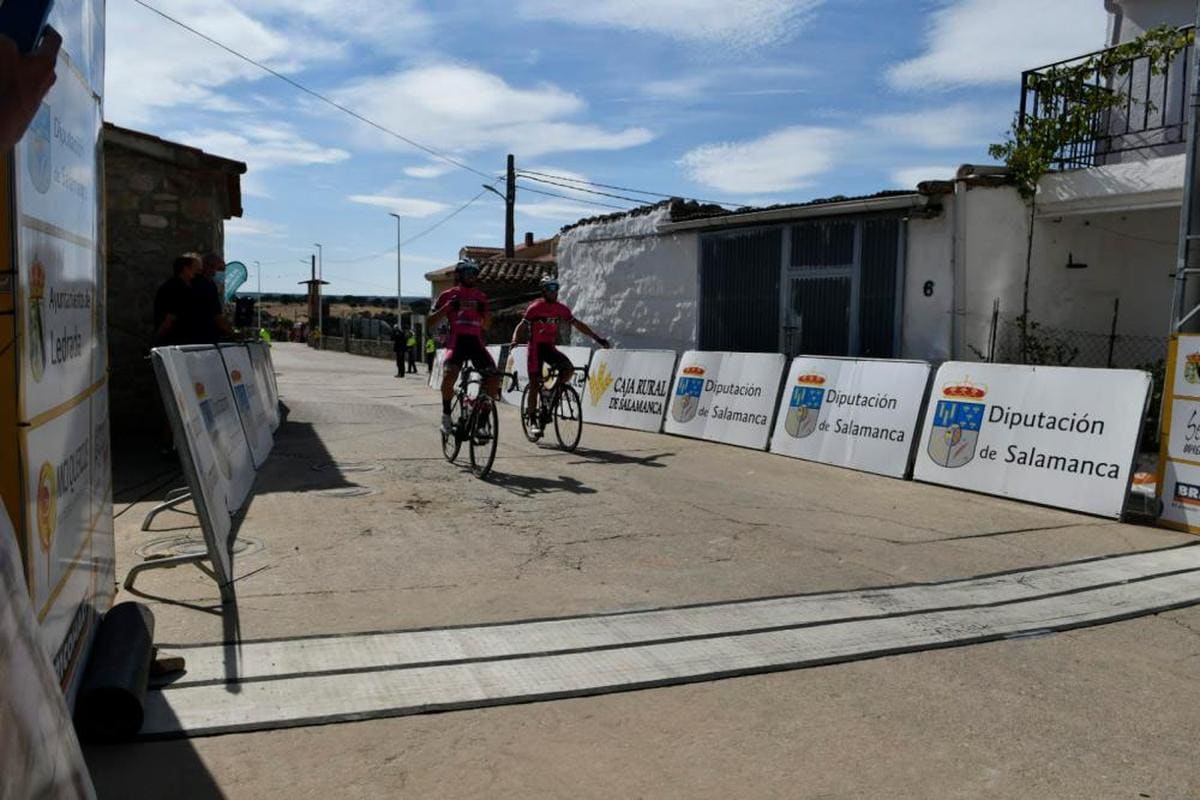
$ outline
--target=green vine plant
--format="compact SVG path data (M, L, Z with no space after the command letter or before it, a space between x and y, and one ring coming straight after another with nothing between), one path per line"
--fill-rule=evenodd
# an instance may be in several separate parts
M1037 191L1039 182L1061 158L1060 153L1070 145L1093 138L1108 113L1131 99L1122 89L1097 84L1097 79L1129 76L1134 60L1146 58L1151 76L1162 75L1173 58L1193 42L1194 30L1161 26L1147 31L1135 39L1068 65L1052 67L1043 72L1029 74L1026 89L1037 93L1041 110L1038 116L1015 117L1004 141L989 146L989 156L1005 164L1010 179L1030 209L1020 331L1022 363L1030 363L1030 337L1029 291ZM1155 108L1148 99L1144 105L1149 111Z

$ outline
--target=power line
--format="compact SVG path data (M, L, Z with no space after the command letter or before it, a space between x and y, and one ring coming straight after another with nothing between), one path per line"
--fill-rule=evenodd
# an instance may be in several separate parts
M528 177L536 176L574 183L640 194L668 199L681 196L678 194L669 194L602 183L576 178L569 176L546 173L529 170L520 170L521 174ZM719 201L700 198L692 198L700 202L725 206L746 207L746 204L726 201Z
M440 160L475 174L486 179L491 179L490 175L484 173L465 163L418 142L380 124L250 57L198 30L142 0L132 0L163 18L222 49L234 56L266 72L299 90L367 124Z
M476 195L461 206L432 225L402 242L401 247L405 246L430 233L463 211L490 191L490 189L483 189Z
M528 174L523 172L519 172L520 177L543 184L557 186L575 191L618 199L624 200L641 205L648 203L645 199L631 197L574 186L569 184L543 178L533 177Z
M517 183L517 188L525 191L595 206L600 206L625 211L629 210L625 207L616 205L562 194L537 189Z

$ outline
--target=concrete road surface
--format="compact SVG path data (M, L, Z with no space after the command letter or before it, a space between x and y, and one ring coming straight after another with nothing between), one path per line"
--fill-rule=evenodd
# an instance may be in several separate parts
M526 443L513 408L502 406L500 450L493 479L482 482L442 459L436 429L441 403L421 378L396 379L390 362L279 344L273 348L281 394L290 411L241 526L236 566L240 636L259 638L466 624L950 579L1191 542L1179 534L831 468L718 444L589 426L575 455ZM88 760L102 798L646 797L779 798L930 797L1176 798L1200 795L1200 610L1193 608L1073 632L765 675L595 697L305 728L88 749ZM229 636L234 621L217 613L215 585L192 568L143 575L138 587L156 614L158 642L212 642ZM190 515L163 514L149 533L138 530L142 517L171 483L138 500L165 479L142 463L118 473L118 575L141 558L200 536Z

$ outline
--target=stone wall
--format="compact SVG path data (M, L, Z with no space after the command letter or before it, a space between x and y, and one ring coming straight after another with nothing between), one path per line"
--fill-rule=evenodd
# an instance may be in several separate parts
M124 146L106 137L104 153L107 245L108 337L110 352L110 406L114 431L127 431L146 427L148 419L162 419L161 400L147 354L152 342L154 297L159 286L171 276L171 260L187 251L223 253L223 221L230 216L230 170L225 160L213 158L210 167L189 148L191 164L173 163Z
M320 349L336 352L344 352L352 354L394 360L395 355L391 340L373 340L344 338L339 336L327 336L322 339ZM315 346L314 340L310 340L310 346Z

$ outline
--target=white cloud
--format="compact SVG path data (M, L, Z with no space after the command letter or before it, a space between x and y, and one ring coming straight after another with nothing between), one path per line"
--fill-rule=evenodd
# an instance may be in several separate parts
M517 10L525 18L556 21L576 25L625 29L668 36L688 43L717 44L740 50L767 45L789 39L823 0L678 0L590 0L586 3L575 0L519 0Z
M383 53L410 52L414 42L432 27L432 16L419 9L416 0L306 0L302 4L289 0L160 0L155 4L166 13L238 51L287 75L315 62L344 59L366 48ZM143 127L162 117L162 110L183 107L230 113L248 109L222 96L221 90L269 78L267 73L149 11L131 4L108 15L106 38L106 117L124 126Z
M304 0L238 0L240 6L265 16L269 19L301 29L306 33L305 43L316 37L318 41L332 38L368 45L381 52L394 53L409 53L414 42L433 27L433 17L421 8L416 0Z
M613 209L568 201L549 200L544 202L518 204L517 209L519 215L525 215L536 219L572 222L581 219L618 211Z
M957 170L954 166L940 165L936 166L920 166L899 168L893 171L890 176L893 187L904 189L914 189L920 182L934 180L949 180L954 178Z
M421 166L404 168L403 172L410 177L421 179L429 179L436 178L449 173L456 168L445 161Z
M888 72L888 82L897 89L929 89L1008 82L1015 86L1024 70L1091 52L1104 46L1107 17L1099 0L956 0L931 13L924 54L894 66Z
M289 126L277 123L272 125L257 124L240 127L237 132L217 130L198 132L186 131L169 134L171 138L202 149L211 154L246 162L250 172L278 166L301 166L338 163L349 158L350 154L343 149L323 147L306 139Z
M997 113L971 104L958 104L947 107L924 109L912 112L879 115L868 118L868 123L875 129L893 139L927 148L952 148L981 143L1000 136L1008 111L1003 109Z
M403 217L418 218L428 217L450 207L440 202L422 199L381 195L352 195L346 198L356 203L384 208Z
M225 223L225 231L227 235L238 236L257 236L273 238L283 237L286 231L285 226L266 221L243 217L241 218L232 218Z
M758 139L748 141L710 144L693 149L678 161L692 180L729 193L772 193L800 188L811 184L814 177L832 169L837 151L844 134L834 129L821 127L795 126L778 130Z
M372 119L419 141L434 143L441 149L464 153L499 147L526 157L553 152L592 150L616 150L641 145L653 139L651 131L635 127L613 130L563 120L584 110L586 105L578 96L548 83L531 88L515 88L496 75L472 67L452 65L422 67L356 81L337 93L337 98ZM392 138L356 127L354 134L377 146L406 147Z
M107 16L105 116L120 125L140 127L154 120L158 110L178 106L193 106L220 111L229 111L230 103L215 91L232 82L260 79L266 73L204 41L147 10L132 4ZM286 37L250 17L228 0L179 0L161 3L164 10L238 50L278 67L291 57L292 46Z

